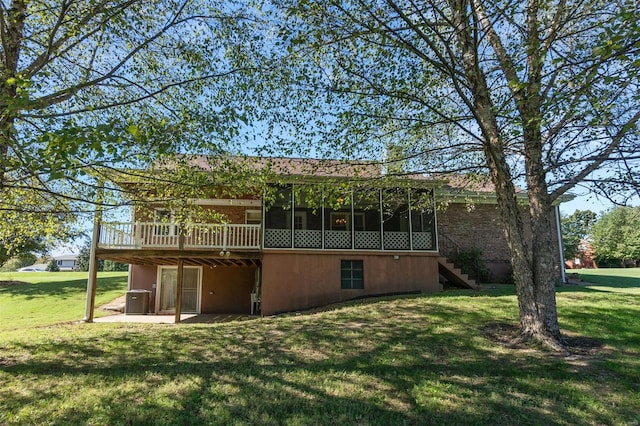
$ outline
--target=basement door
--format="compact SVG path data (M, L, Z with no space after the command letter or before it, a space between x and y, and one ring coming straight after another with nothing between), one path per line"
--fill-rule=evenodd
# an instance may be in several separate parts
M201 274L201 267L197 267L185 266L183 270L183 281L181 311L183 313L200 313ZM159 296L157 299L157 312L175 312L176 305L177 267L161 266L158 273L159 277Z

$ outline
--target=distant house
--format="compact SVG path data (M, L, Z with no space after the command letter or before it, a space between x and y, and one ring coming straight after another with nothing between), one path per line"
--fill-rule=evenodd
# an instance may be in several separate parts
M570 269L594 269L598 267L595 261L595 251L588 240L581 239L578 245L578 250L574 259L570 259L565 262L565 266Z
M58 267L60 271L71 271L76 270L77 266L77 260L78 254L64 254L66 255L54 256L53 259L55 260Z
M443 278L459 286L479 288L449 262L464 250L480 249L495 281L507 280L511 271L510 257L492 185L484 183L469 187L459 182L416 175L403 176L380 185L352 189L339 196L336 203L310 202L303 189L330 179L348 180L356 176L371 180L385 177L378 165L348 164L329 161L277 158L268 160L277 166L278 182L272 185L275 195L267 203L261 193L227 196L220 192L214 197L195 200L196 204L226 215L226 223L175 223L173 212L162 205L148 203L153 213L134 211L130 222L101 222L94 231L99 237L94 241L96 259L108 259L129 264L129 292L148 292L148 311L162 314L197 313L270 314L299 310L371 295L441 291ZM211 173L217 172L204 157L198 157L197 169ZM549 249L557 253L558 273L560 278L560 255L557 238ZM86 318L92 319L93 300L89 298ZM434 207L441 201L449 206L441 211ZM90 273L89 288L96 288ZM527 194L519 194L524 206Z

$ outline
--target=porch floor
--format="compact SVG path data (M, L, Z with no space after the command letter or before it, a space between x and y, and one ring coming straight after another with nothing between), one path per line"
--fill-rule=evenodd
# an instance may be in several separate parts
M117 314L97 318L93 318L95 323L143 323L166 324L174 324L175 319L175 315L135 315ZM181 314L181 322L194 324L201 323L218 323L236 321L256 320L261 316L236 314Z

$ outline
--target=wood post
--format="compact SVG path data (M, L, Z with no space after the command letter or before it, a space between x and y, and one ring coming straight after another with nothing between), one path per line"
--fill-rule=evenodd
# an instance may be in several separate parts
M184 260L181 258L178 259L177 274L176 292L175 305L175 322L176 324L180 323L181 319L181 310L182 294L183 282Z
M100 228L102 217L102 207L103 191L102 186L100 183L98 190L94 215L92 240L90 250L89 266L86 298L85 315L82 321L89 323L93 322L97 281L98 264L98 260L96 256L96 252L100 236Z

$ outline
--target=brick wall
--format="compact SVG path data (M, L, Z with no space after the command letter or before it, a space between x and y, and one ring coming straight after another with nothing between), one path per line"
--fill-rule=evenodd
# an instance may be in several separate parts
M245 224L246 210L256 210L261 211L263 207L257 206L253 207L245 206L235 206L203 206L203 209L212 210L225 215L230 223L235 224ZM135 217L137 221L150 222L154 221L153 207L142 209L136 209Z
M490 204L477 204L471 207L464 204L451 204L444 210L438 211L437 215L440 252L448 257L453 257L455 250L465 251L475 248L482 250L484 260L492 273L492 280L498 282L508 281L511 273L511 266L510 255L506 241L503 223L501 219L496 205ZM549 249L554 251L555 266L559 277L560 271L555 216L553 222L554 245ZM522 210L525 230L530 237L531 232L527 225L528 214L524 206Z

